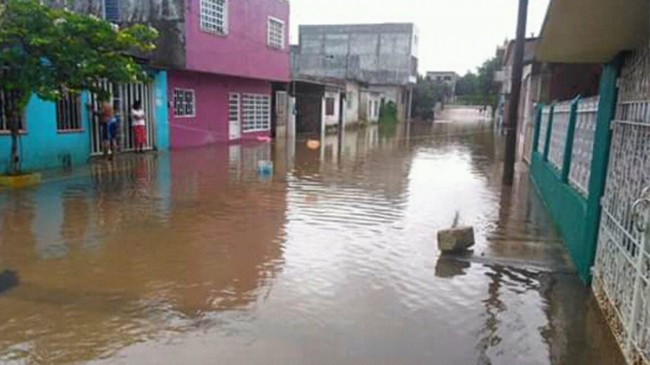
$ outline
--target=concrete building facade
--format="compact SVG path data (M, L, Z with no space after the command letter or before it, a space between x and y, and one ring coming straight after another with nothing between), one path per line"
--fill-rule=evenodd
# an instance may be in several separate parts
M288 44L289 2L282 0L256 0L238 1L216 0L188 0L185 9L185 68L170 71L170 85L167 96L173 101L170 120L172 148L192 147L217 142L234 141L272 135L274 127L279 124L286 126L286 119L279 120L276 105L283 102L286 109L286 86L289 80L289 48Z
M156 50L149 58L150 65L168 69L169 82L167 93L171 148L193 147L215 142L225 142L273 135L276 127L285 127L288 117L286 111L289 74L289 2L284 0L75 0L66 6L78 11L104 17L109 21L125 26L136 23L147 24L156 28L160 33ZM57 6L64 6L65 0L52 0Z
M448 85L449 89L449 93L447 101L456 102L456 86L458 81L460 77L456 72L452 71L430 71L426 73L426 79L431 82Z
M368 85L368 89L381 94L384 103L391 101L397 105L399 116L403 119L410 117L410 103L412 99L412 87L417 80L419 34L414 24L366 24L364 25L308 25L300 26L299 31L300 46L296 49L297 55L294 62L294 73L303 76L349 80L355 80Z

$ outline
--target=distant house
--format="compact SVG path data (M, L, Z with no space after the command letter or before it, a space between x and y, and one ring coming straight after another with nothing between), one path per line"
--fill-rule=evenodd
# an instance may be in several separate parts
M363 99L364 106L359 105L359 110L369 107L368 100L380 93L382 102L395 102L400 119L409 119L411 114L412 88L416 81L418 62L418 30L413 24L366 24L364 25L304 25L299 28L300 45L295 50L294 75L328 79L351 80L365 86L362 90L347 90L346 98L353 100L349 106L354 110L358 93L360 103ZM351 111L347 119L354 119ZM369 113L359 112L361 116Z
M346 84L344 81L336 79L314 78L303 78L301 79L294 79L292 83L291 92L295 99L295 105L296 133L315 137L324 135L328 129L333 129L344 128L345 99Z
M446 84L449 88L449 94L446 99L446 102L456 102L456 89L457 83L460 77L456 72L450 71L430 71L426 73L426 79L429 81L440 84Z

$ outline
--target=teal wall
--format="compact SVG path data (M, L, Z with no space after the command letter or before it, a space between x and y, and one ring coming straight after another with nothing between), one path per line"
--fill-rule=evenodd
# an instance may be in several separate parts
M155 93L155 103L156 135L156 146L159 151L168 151L170 142L169 125L169 114L167 90L168 85L167 80L167 71L158 71L155 77L154 89Z
M587 199L575 191L570 185L563 182L560 173L546 161L540 153L534 151L531 162L531 176L534 186L541 197L568 249L582 279L588 281L590 269L593 262L589 262L588 258L593 249L586 241L586 235Z
M55 103L44 101L34 96L30 99L26 112L26 133L21 136L19 144L21 153L21 166L24 171L30 171L61 167L66 156L70 157L73 166L80 165L87 163L90 153L89 117L86 110L82 110L82 131L61 133L57 132L56 117L56 108ZM0 139L0 173L8 170L11 142L11 137L7 134L1 134ZM85 93L82 97L82 104L87 103L87 96Z
M575 103L580 99L574 101L567 137L565 156L562 171L555 169L548 161L548 150L553 120L551 112L546 135L540 135L541 112L537 114L534 145L530 172L533 183L554 221L570 253L582 280L588 285L591 280L591 269L594 263L597 247L601 208L600 200L603 195L607 170L611 137L610 124L614 117L617 99L616 81L619 73L620 63L618 58L605 66L601 80L599 93L600 97L594 141L589 190L587 197L580 194L568 183L569 170L571 166L571 161L576 115ZM546 139L545 151L542 155L536 150L541 137Z
M73 166L80 166L88 163L90 156L90 121L89 114L85 107L82 107L82 131L61 133L57 132L56 119L56 108L55 103L44 101L34 95L30 100L26 112L26 133L21 136L20 144L22 167L23 171L33 171L59 168L63 167L64 159L69 156ZM167 89L167 74L164 70L155 73L154 81L155 101L156 141L158 150L165 151L169 149L169 133ZM8 169L11 142L11 137L7 134L0 134L0 173L5 173ZM82 98L82 105L86 105L88 101L88 93L83 93Z

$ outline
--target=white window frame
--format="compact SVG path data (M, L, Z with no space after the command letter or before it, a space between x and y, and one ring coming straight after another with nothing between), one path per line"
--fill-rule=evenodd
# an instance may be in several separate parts
M324 99L325 99L324 108L324 113L326 117L336 117L337 115L336 111L337 107L337 98L334 96L329 95L331 96L326 95ZM327 109L329 99L330 100L332 100L332 104L333 106L332 110L332 114L329 114Z
M283 20L270 16L269 15L267 22L267 45L273 49L284 50L286 47L286 24ZM272 42L271 31L273 21L282 25L281 44L275 44Z
M196 116L197 105L196 100L196 93L194 89L184 88L173 88L173 114L175 118L195 118ZM192 114L177 114L176 107L176 92L191 93L192 97Z
M229 33L229 6L230 0L200 0L199 9L199 26L202 31L207 33L225 36ZM207 12L207 6L213 6L207 2L216 2L219 1L223 1L222 30L212 28L217 28L217 24L215 20L217 16L212 16L209 21L205 19L209 16L203 12Z
M71 92L66 94L56 102L57 133L74 133L83 132L84 130L82 114L82 97L81 93L73 93Z
M271 95L265 94L243 93L241 97L241 130L242 134L248 133L265 132L271 130ZM266 127L261 128L257 127L257 118L259 118L258 114L253 115L255 128L247 129L247 103L249 98L254 98L256 101L260 98L264 98L267 103L266 113L267 120L265 121ZM255 112L259 111L259 106L255 103Z

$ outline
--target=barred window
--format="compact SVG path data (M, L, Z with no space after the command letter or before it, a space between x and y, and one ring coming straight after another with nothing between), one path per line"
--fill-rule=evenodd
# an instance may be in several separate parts
M267 40L269 46L274 48L281 49L285 49L285 26L284 22L278 19L270 17L268 20Z
M228 0L200 0L200 27L203 31L221 34L228 34Z
M57 101L56 109L57 127L57 131L78 131L82 129L81 104L81 97L79 93L67 93L64 97Z
M0 132L10 132L9 120L7 119L7 115L9 111L14 109L20 101L21 96L19 92L15 91L6 91L0 90ZM19 129L25 131L24 114L19 121Z
M334 116L335 114L335 109L336 99L333 97L326 97L325 102L325 115L328 116Z
M113 23L117 23L119 21L120 17L119 0L104 0L104 18L108 21Z
M229 121L232 122L239 122L240 120L240 95L238 94L230 94L229 99Z
M195 94L194 90L188 89L180 89L176 88L178 89L174 89L174 115L177 117L195 117Z
M264 95L244 94L242 100L243 120L243 124L242 128L243 132L249 132L266 131L270 130L271 116L271 100L270 96Z

